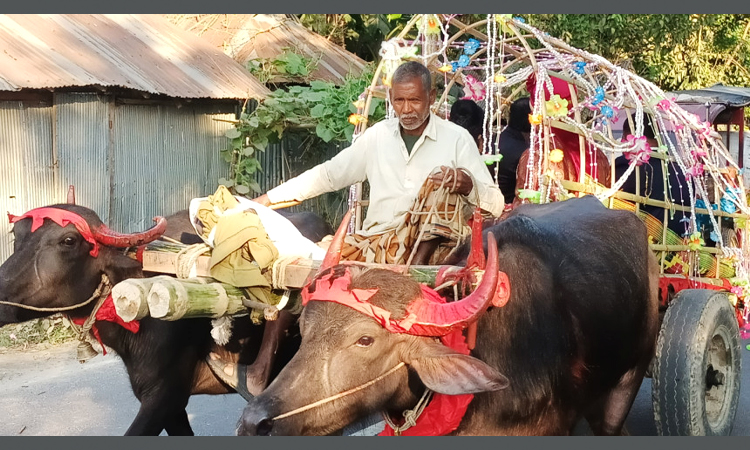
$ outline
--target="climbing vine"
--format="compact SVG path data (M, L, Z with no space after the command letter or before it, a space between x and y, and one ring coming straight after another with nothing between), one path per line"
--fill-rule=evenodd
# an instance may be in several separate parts
M306 85L296 85L284 87L275 90L252 111L246 106L239 119L226 133L226 137L230 139L230 145L222 151L223 158L230 163L230 174L228 179L220 178L219 183L231 188L238 194L262 193L255 175L261 170L261 165L257 157L259 152L264 152L270 144L279 142L288 128L307 130L323 143L328 143L332 141L351 142L355 125L349 122L349 116L357 111L354 103L369 85L372 77L371 66L359 76L348 76L343 84L338 86L330 82L313 81ZM311 69L303 59L286 58L285 67L286 73L294 71L310 73ZM385 107L382 100L376 99L371 105L369 113L371 123L384 117ZM268 66L261 63L253 66L268 71Z

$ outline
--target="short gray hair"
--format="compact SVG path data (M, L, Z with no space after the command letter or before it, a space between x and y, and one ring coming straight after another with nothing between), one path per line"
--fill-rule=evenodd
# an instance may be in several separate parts
M413 61L409 61L400 65L395 71L392 77L392 83L399 83L416 78L420 78L422 85L428 94L432 91L432 78L429 69L419 62Z

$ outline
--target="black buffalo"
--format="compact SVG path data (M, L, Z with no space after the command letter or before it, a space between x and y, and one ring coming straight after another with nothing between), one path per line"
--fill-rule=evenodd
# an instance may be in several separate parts
M511 294L506 306L491 308L478 320L476 346L470 356L459 354L428 336L389 331L367 315L339 303L314 298L306 305L300 320L302 339L300 350L263 393L247 405L238 424L239 435L329 435L364 417L381 411L398 418L402 411L413 408L426 388L447 395L476 393L454 435L567 435L581 417L587 419L595 435L619 434L652 357L658 329L657 291L659 271L647 245L646 227L630 212L608 210L595 198L589 197L545 205L528 205L517 208L507 219L484 231L496 236L497 261L488 261L486 276L469 301L453 310L476 311L478 300L483 310L489 304L492 269L507 274ZM323 271L307 290L310 296L316 283L352 273L348 289L379 289L367 302L390 312L392 319L401 319L423 299L418 282L386 270L343 264ZM426 312L428 324L442 314Z
M189 319L170 322L148 318L141 319L139 332L134 334L111 322L101 321L96 323L102 342L116 351L126 366L134 394L141 403L140 410L127 431L126 435L158 435L164 430L171 435L193 435L185 408L191 394L225 394L233 391L215 377L204 361L210 351L215 351L227 359L252 362L258 345L239 345L239 339L259 341L264 327L253 327L247 317L235 319L232 342L223 348L217 348L210 335L211 319ZM101 275L105 273L113 284L128 278L143 277L141 264L123 254L122 248L153 239L164 230L164 224L158 225L161 230L132 235L120 235L104 227L98 216L91 210L78 205L62 204L50 207L73 212L82 217L94 232L99 254L91 256L93 245L82 236L72 224L62 227L46 219L40 228L31 233L32 221L29 217L14 224L15 245L14 252L0 268L0 300L36 307L61 307L80 304L90 297L100 283ZM330 227L316 215L303 213L287 215L306 237L316 242L330 232ZM0 325L25 321L51 314L0 303ZM167 218L166 235L177 239L192 240L196 238L184 211ZM68 312L72 317L87 317L93 308L93 303Z

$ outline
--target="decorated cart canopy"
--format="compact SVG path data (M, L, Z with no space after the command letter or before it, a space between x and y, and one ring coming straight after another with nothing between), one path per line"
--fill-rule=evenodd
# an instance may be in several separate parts
M660 255L662 272L720 285L732 282L732 291L742 297L748 271L745 218L749 211L739 165L735 162L711 124L680 107L673 98L652 83L603 58L572 46L509 15L495 14L469 25L460 21L456 15L416 15L398 36L382 44L382 59L372 83L356 103L358 110L349 120L357 124L355 139L369 125L366 113L375 97L387 100L391 75L401 62L414 59L425 64L434 73L439 92L432 111L447 118L451 103L459 98L472 99L485 108L482 149L489 165L494 161L503 115L515 99L528 95L532 109L530 141L527 164L517 172L524 175L525 188L518 193L525 202L544 203L592 193L611 208L632 209L646 222L652 247ZM660 165L663 190L646 196L620 191L627 179L635 177L636 185L649 183L638 167ZM350 201L361 212L361 187L353 186ZM650 122L658 145L649 144L643 130ZM615 159L622 155L627 163L623 173L615 173ZM642 209L647 205L663 208L663 216L655 217ZM677 220L679 233L662 224ZM625 121L632 131L625 136L619 136Z

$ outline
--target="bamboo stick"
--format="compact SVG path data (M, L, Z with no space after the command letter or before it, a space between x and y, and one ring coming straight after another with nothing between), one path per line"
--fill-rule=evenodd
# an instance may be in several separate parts
M136 278L134 279L127 279L119 283L114 286L111 293L117 315L125 322L130 322L134 320L139 320L149 315L149 309L146 298L153 284L153 278Z
M182 280L166 276L153 277L153 284L147 298L148 305L152 317L170 321L186 318L206 317L215 318L227 315L233 315L247 311L242 299L246 298L244 292L240 289L224 283L203 281L196 279Z

